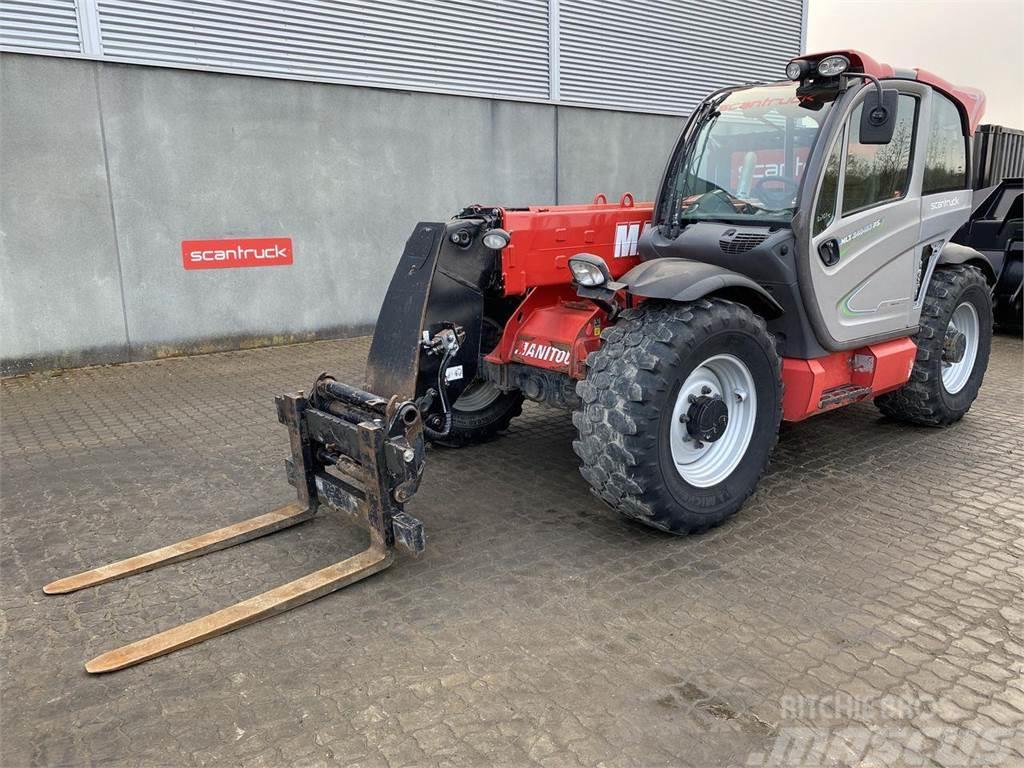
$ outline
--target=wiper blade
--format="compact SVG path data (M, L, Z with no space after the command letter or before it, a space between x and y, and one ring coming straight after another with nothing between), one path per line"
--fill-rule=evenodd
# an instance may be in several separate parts
M734 221L723 217L707 217L699 216L691 219L693 223L700 222L704 222L726 224L731 224L735 223Z
M695 150L695 139L711 112L718 116L718 108L728 96L728 91L708 98L699 105L688 126L687 136L674 174L677 180L686 175ZM673 238L678 235L680 214L679 203L685 194L677 182L673 191L668 200L669 209L665 212L669 225L669 236Z

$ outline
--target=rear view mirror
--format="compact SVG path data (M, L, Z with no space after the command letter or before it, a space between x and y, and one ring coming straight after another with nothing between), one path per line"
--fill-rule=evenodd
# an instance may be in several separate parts
M893 137L896 120L898 101L898 92L894 90L881 90L873 89L866 94L863 103L859 131L859 141L863 144L889 144Z

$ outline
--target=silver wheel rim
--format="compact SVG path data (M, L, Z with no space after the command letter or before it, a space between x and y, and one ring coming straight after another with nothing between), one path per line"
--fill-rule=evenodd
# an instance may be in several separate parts
M474 412L482 410L496 401L501 394L501 390L492 382L486 381L476 381L466 388L454 404L454 408L464 412Z
M968 302L963 302L956 307L947 328L947 333L951 331L965 334L966 346L964 355L960 362L952 362L942 361L942 385L949 394L956 394L965 386L973 371L978 349L980 324L977 312L974 306Z
M694 369L681 386L673 409L670 436L672 456L678 473L683 480L696 487L710 487L722 482L734 471L744 456L752 438L756 419L756 394L753 377L745 363L733 355L721 354L709 358ZM716 441L702 444L689 434L685 420L694 399L702 396L719 397L726 403L728 423L722 436Z

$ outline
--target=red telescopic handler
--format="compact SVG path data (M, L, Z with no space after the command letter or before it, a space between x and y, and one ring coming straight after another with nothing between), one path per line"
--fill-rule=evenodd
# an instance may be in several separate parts
M222 549L309 520L323 505L344 512L369 529L370 547L351 558L204 617L101 655L85 664L90 673L121 669L293 608L387 568L397 546L418 555L426 544L422 523L405 510L422 479L427 441L459 448L493 438L520 414L525 399L572 411L581 474L596 496L624 515L672 534L695 534L717 526L739 510L755 488L777 441L779 426L871 398L890 418L943 428L965 416L981 387L991 345L993 267L983 254L952 239L971 214L969 140L984 110L984 96L919 69L896 69L857 51L834 51L793 59L781 81L724 88L708 96L691 114L668 160L655 203L635 202L629 193L613 204L600 195L589 205L511 207L472 205L444 223L419 223L411 233L392 279L370 348L366 380L359 388L320 374L308 391L277 396L277 412L291 439L286 474L297 501L262 516L48 584L47 594L70 592Z

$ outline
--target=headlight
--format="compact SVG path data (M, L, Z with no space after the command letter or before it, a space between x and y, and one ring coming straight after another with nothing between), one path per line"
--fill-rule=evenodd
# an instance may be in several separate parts
M808 69L807 62L799 60L794 60L789 62L786 68L786 77L792 80L800 80L806 73Z
M569 266L575 281L585 287L600 287L610 280L610 274L604 260L597 256L590 254L579 254L569 259Z
M509 244L510 240L510 234L506 231L500 228L496 228L488 231L481 240L486 247L493 250L501 250Z
M827 77L837 76L845 71L849 67L850 63L849 59L845 56L839 55L833 55L825 58L818 62L817 67L818 74Z

